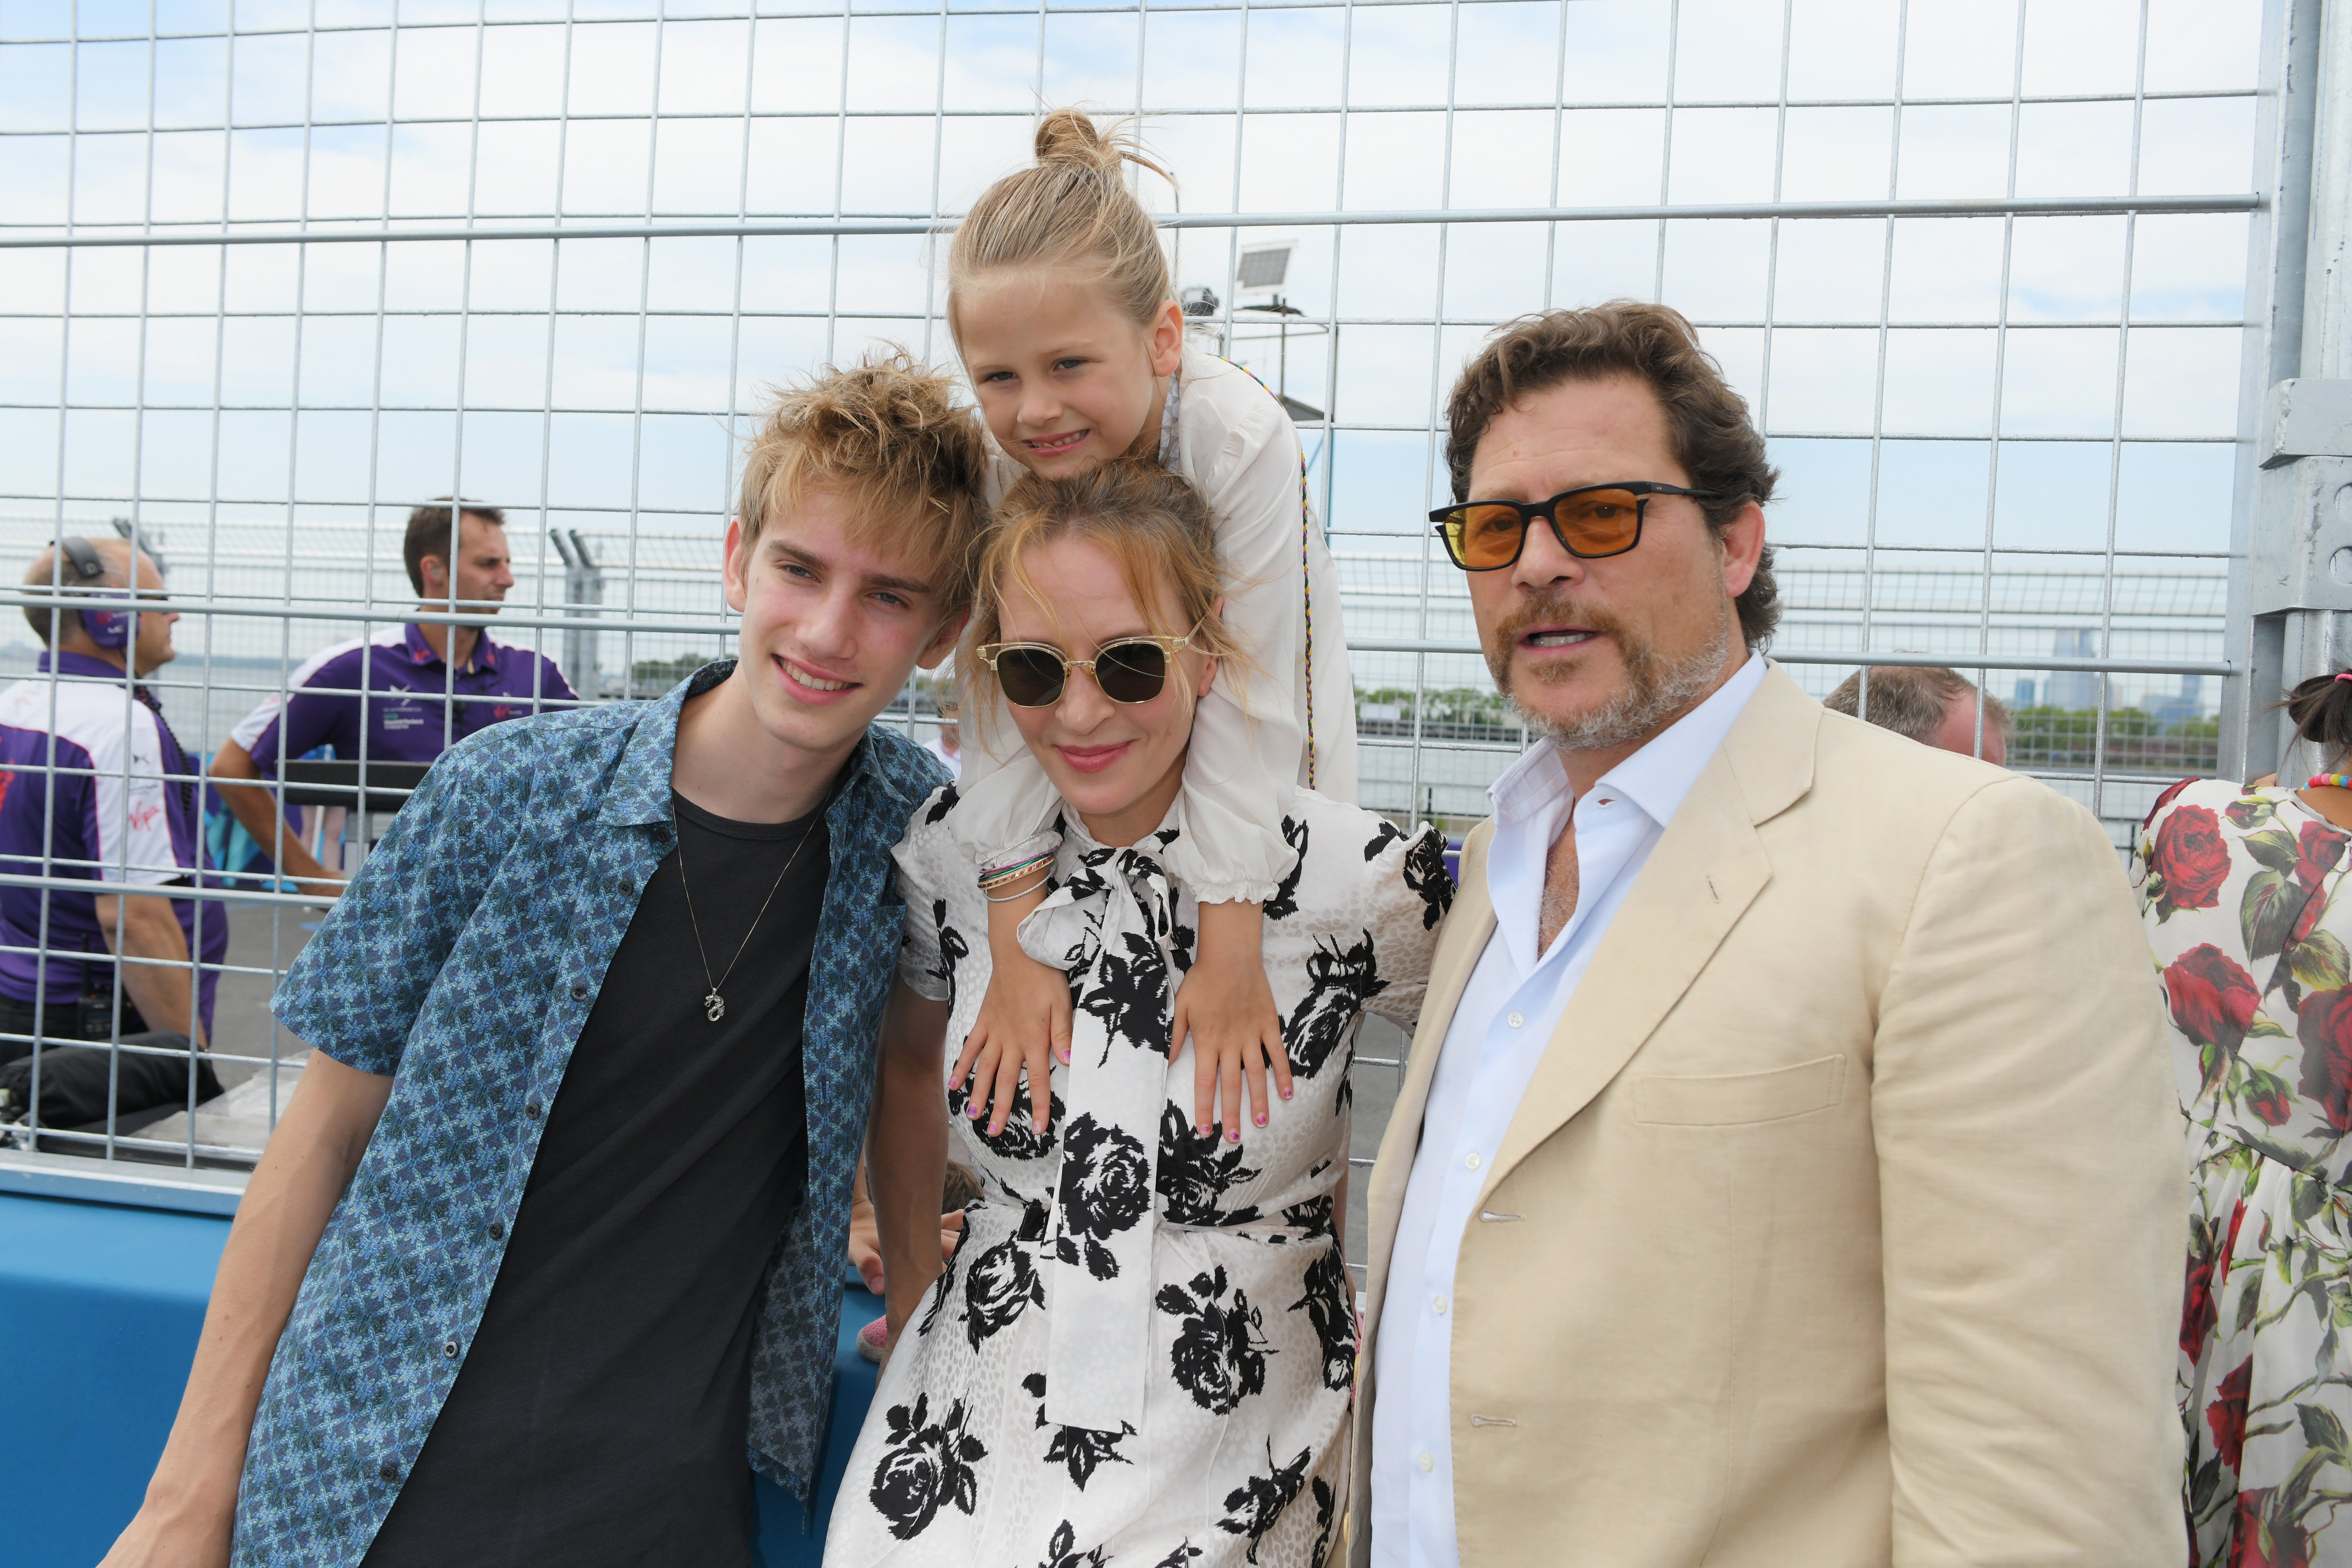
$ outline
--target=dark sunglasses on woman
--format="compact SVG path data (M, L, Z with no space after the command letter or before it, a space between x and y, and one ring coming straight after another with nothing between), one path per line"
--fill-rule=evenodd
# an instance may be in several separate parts
M1466 571L1487 571L1510 566L1519 560L1528 530L1538 519L1548 520L1561 548L1579 559L1601 559L1627 552L1639 544L1647 500L1654 495L1685 496L1703 502L1728 499L1723 492L1701 491L1659 482L1633 481L1580 487L1538 502L1473 500L1433 510L1429 515L1454 565Z
M1172 660L1192 640L1191 633L1180 637L1140 636L1119 638L1100 645L1092 659L1074 659L1054 645L1033 642L1003 642L981 645L975 652L992 668L1009 704L1034 709L1053 707L1062 700L1070 670L1085 670L1110 700L1126 705L1146 704L1163 690Z

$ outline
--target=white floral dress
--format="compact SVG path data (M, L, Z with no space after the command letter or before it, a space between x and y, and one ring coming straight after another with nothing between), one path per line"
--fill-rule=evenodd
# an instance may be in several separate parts
M880 1380L827 1530L827 1568L929 1564L971 1568L1321 1563L1339 1528L1356 1343L1352 1293L1335 1231L1334 1190L1346 1167L1352 1041L1366 1009L1411 1024L1451 891L1436 830L1408 836L1371 814L1301 791L1281 829L1300 860L1265 909L1264 955L1295 1079L1294 1096L1234 1142L1194 1132L1192 1047L1167 1060L1170 1007L1197 941L1197 901L1164 870L1182 815L1130 848L1105 848L1066 818L1052 892L1021 929L1024 950L1070 973L1075 1006L1072 1061L1052 1069L1050 1131L1034 1132L1025 1087L1004 1130L992 1138L966 1115L963 1090L947 1092L964 1159L981 1173L988 1194L969 1210L955 1258L909 1323ZM949 1040L964 1038L988 981L985 905L947 824L952 786L919 812L897 853L908 923L899 974L917 992L950 1003Z

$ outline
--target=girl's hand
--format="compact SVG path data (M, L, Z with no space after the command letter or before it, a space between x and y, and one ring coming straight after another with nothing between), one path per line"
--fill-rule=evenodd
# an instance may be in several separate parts
M1268 1065L1272 1067L1274 1089L1285 1100L1292 1095L1292 1078L1280 1021L1265 975L1261 951L1262 905L1234 902L1201 906L1201 952L1176 994L1170 1047L1171 1061L1189 1034L1193 1044L1196 1094L1195 1127L1204 1135L1213 1124L1223 1129L1228 1142L1240 1140L1244 1083L1256 1126L1266 1126L1273 1103L1268 1092Z
M1033 959L1018 945L1019 921L1044 899L1042 880L1026 896L991 905L989 937L992 971L980 1009L949 1079L951 1085L970 1085L967 1113L977 1121L985 1113L988 1135L1000 1133L1012 1114L1015 1092L1024 1071L1028 1074L1034 1131L1042 1136L1048 1129L1051 1111L1050 1076L1052 1062L1069 1060L1073 1010L1067 980L1061 972Z

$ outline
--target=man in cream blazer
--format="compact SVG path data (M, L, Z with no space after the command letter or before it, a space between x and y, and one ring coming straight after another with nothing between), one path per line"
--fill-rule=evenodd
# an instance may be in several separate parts
M2179 1419L2171 1402L2187 1179L2158 988L2115 851L2091 816L2045 785L1830 713L1752 649L1777 615L1760 509L1775 479L1743 407L1674 311L1624 303L1512 322L1467 370L1450 407L1454 495L1475 504L1433 514L1469 591L1495 679L1545 740L1495 785L1496 816L1470 835L1403 1086L1370 1185L1370 1245L1348 1552L1361 1568L1945 1565L2166 1565L2184 1560Z

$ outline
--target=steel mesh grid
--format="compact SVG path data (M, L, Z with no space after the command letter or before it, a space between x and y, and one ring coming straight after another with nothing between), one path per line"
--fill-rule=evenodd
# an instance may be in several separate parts
M497 627L526 647L597 631L603 694L644 693L724 636L710 580L738 434L763 384L884 338L945 357L929 234L1020 156L1037 102L1141 111L1146 139L1184 179L1138 189L1168 216L1180 285L1219 296L1203 332L1299 401L1316 494L1343 571L1370 806L1465 826L1526 736L1487 694L1459 578L1433 553L1420 515L1446 489L1434 412L1465 351L1516 310L1631 293L1685 308L1758 412L1790 480L1772 518L1789 612L1775 649L1818 692L1874 653L2024 681L2016 756L2121 827L2164 780L2216 766L2248 214L2254 210L2257 5L2020 2L2010 7L1677 0L1161 6L554 3L18 4L0 27L0 553L127 515L167 547L184 655L153 684L197 751L327 641L416 616L380 536L415 500L457 493L508 505L522 581ZM1241 247L1294 240L1286 314L1234 299ZM547 529L579 530L614 580L599 606L572 602ZM268 959L223 971L260 985L282 971L299 898L242 891L223 900L268 911ZM177 1144L100 1136L104 1152L234 1160L188 1121ZM221 1058L277 1070L276 1030ZM922 733L932 715L911 692L901 717Z

